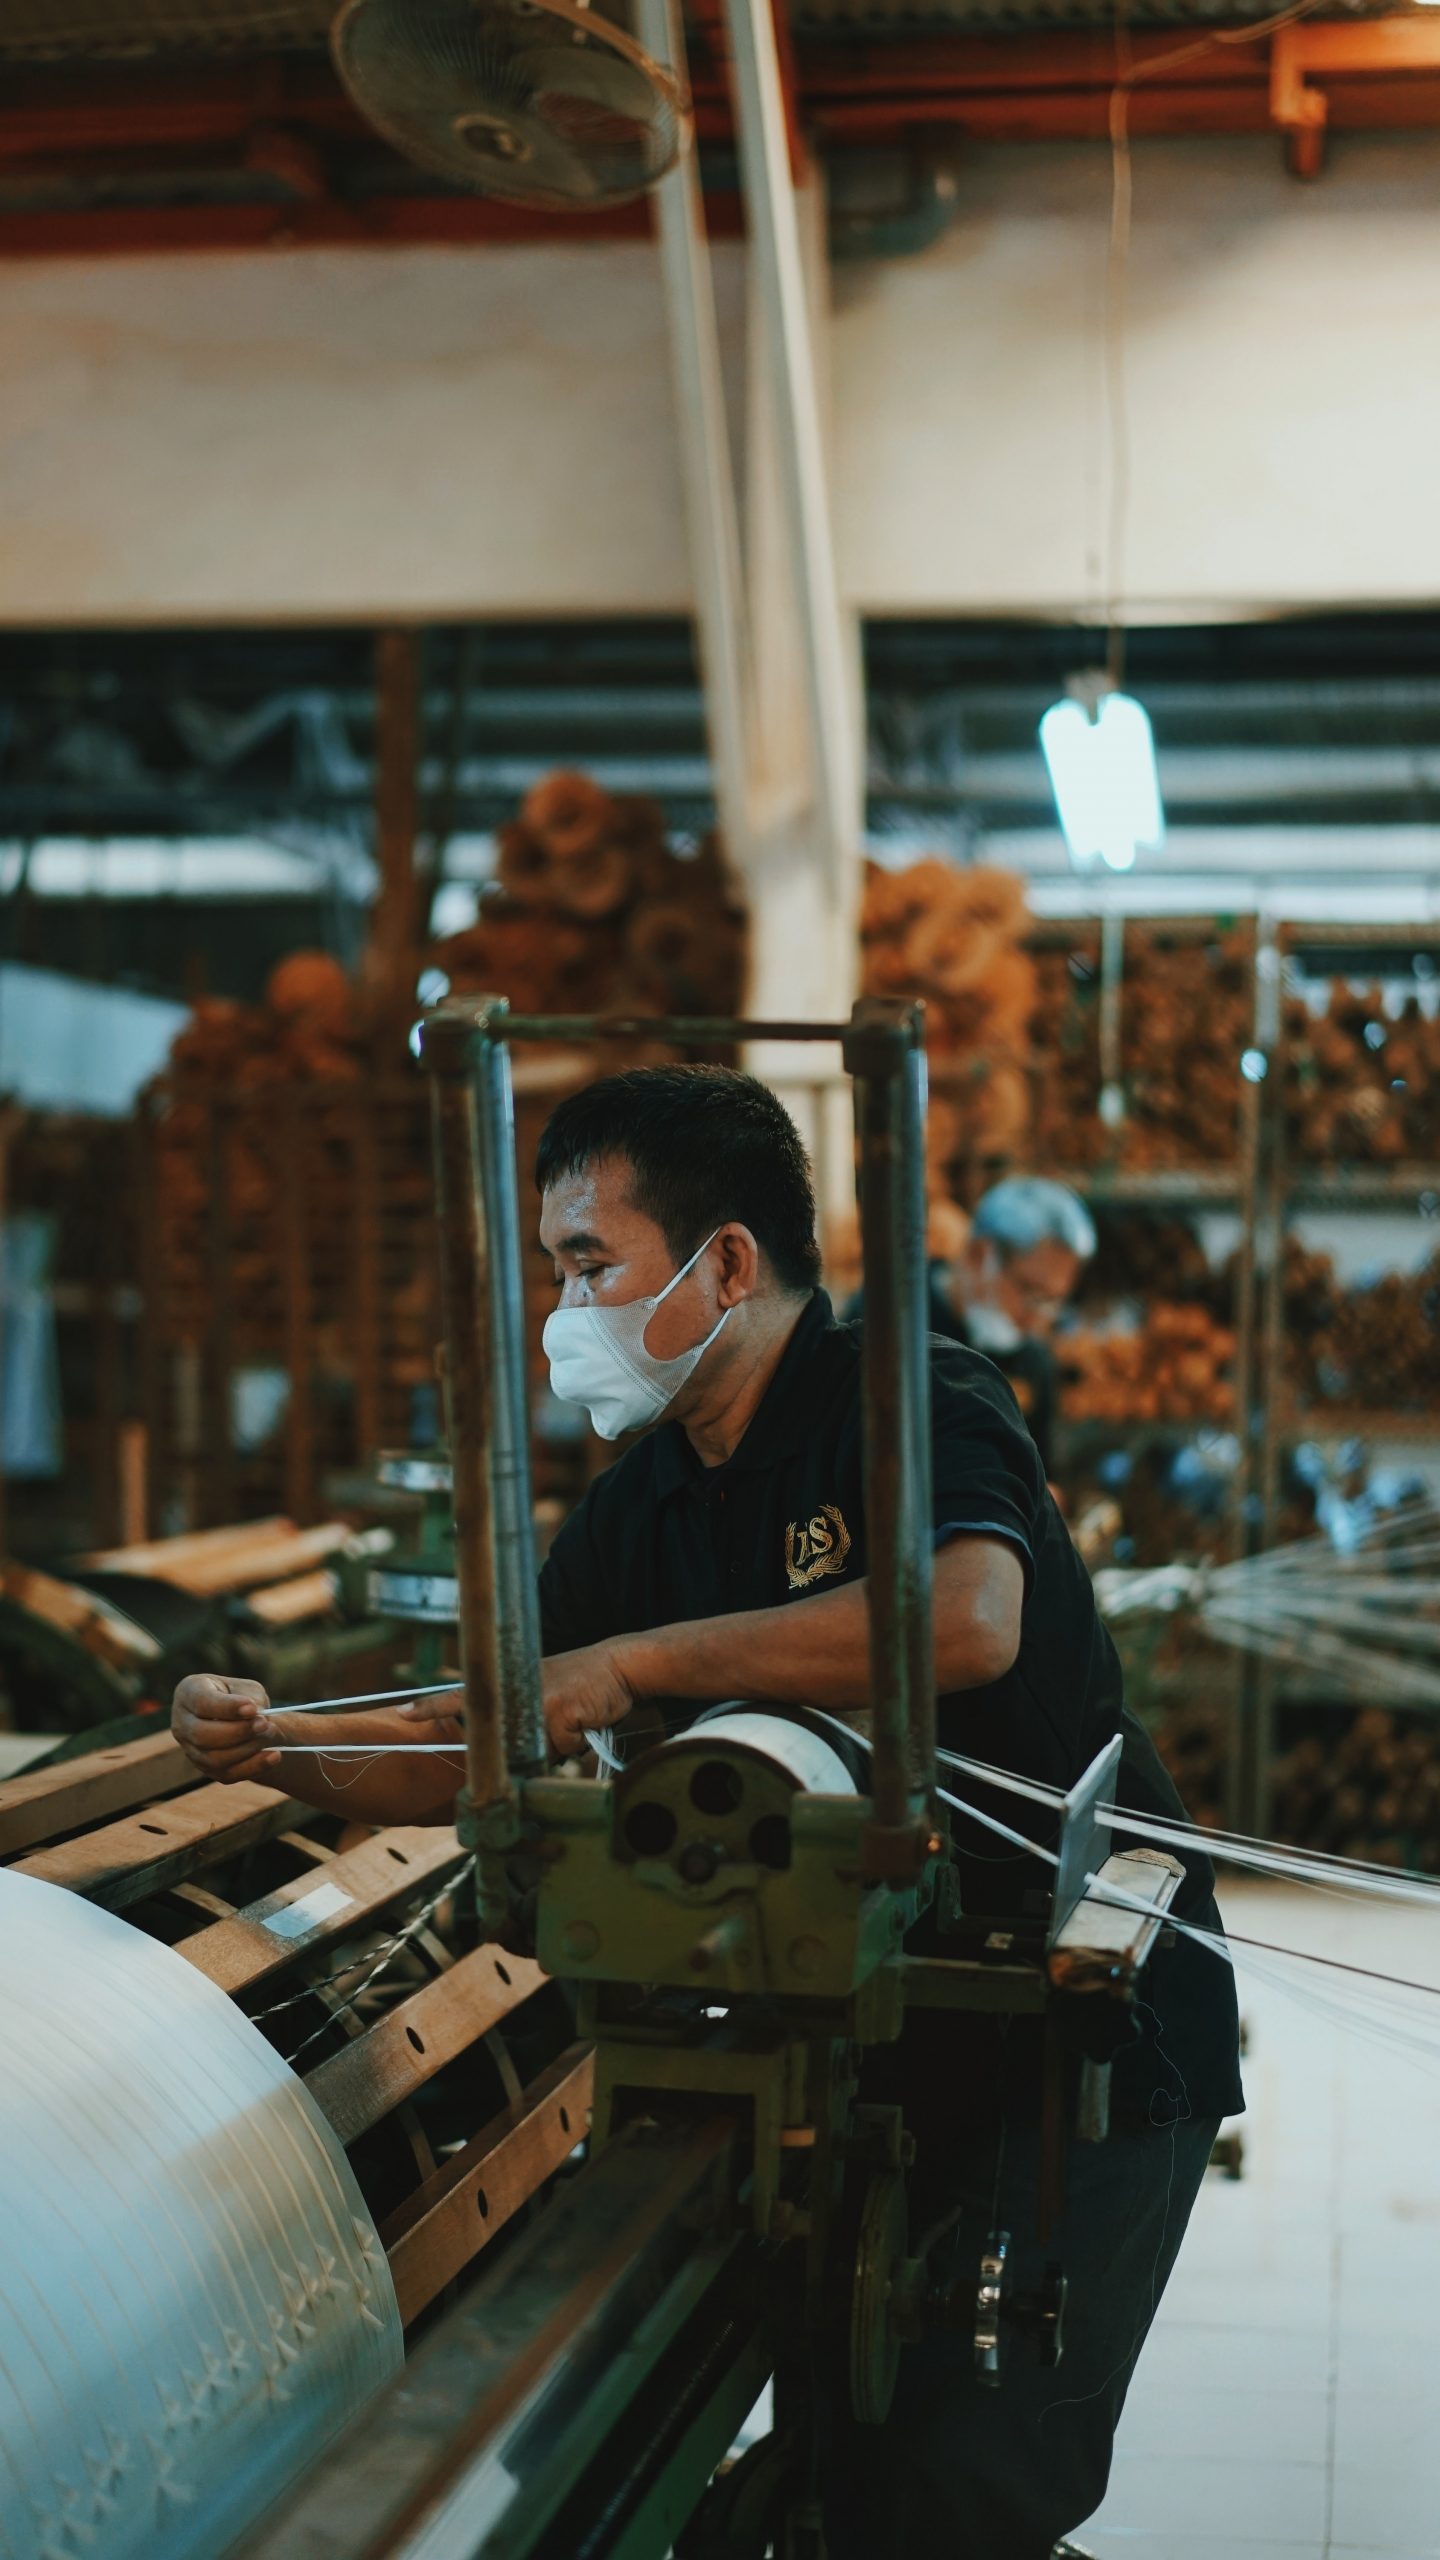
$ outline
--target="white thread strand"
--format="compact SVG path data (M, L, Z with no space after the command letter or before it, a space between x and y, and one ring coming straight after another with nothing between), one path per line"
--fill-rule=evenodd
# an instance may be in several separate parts
M411 1702L425 1697L458 1693L460 1684L452 1679L437 1684L371 1693L359 1693L354 1696L269 1706L265 1712L269 1714L320 1713L333 1712L348 1708Z
M1251 1835L1215 1830L1183 1820L1160 1819L1119 1804L1107 1803L1097 1806L1096 1819L1103 1826L1177 1848L1198 1847L1214 1861L1249 1868L1306 1885L1435 1907L1440 1901L1440 1880L1416 1871L1289 1846ZM988 1763L942 1749L936 1754L940 1762L1001 1791L1058 1810L1065 1800L1064 1790L1026 1779Z
M354 1743L279 1744L262 1746L265 1751L280 1754L307 1754L320 1757L377 1759L386 1756L411 1756L419 1754L447 1753L463 1762L463 1745L456 1743Z
M1418 1983L1300 1949L1288 1949L1241 1937L1220 1936L1166 1912L1162 1925L1208 1950L1213 1957L1236 1970L1235 1944L1247 1950L1242 1961L1262 1977L1347 2030L1364 2034L1431 2067L1440 2064L1440 2034L1401 2025L1394 2016L1387 2027L1375 2019L1376 1992L1393 2013L1396 1993L1440 1999L1440 1984ZM1333 1995L1328 1999L1312 1982L1295 1982L1262 1961L1266 1958L1321 1968L1376 1986L1363 1994L1351 1993L1352 2002L1363 1998L1367 2006L1360 2010ZM943 1790L942 1798L950 1807L1051 1866L1058 1867L1058 1854L1028 1840L1025 1835ZM1084 1887L1104 1902L1154 1920L1154 1906L1095 1875L1086 1874Z

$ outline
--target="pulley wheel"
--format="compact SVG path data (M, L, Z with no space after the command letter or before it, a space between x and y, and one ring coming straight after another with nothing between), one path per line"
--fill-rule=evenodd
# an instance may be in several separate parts
M897 2379L900 2345L890 2314L893 2283L905 2252L907 2236L906 2182L900 2171L888 2170L872 2174L863 2196L857 2230L850 2317L849 2380L851 2407L858 2422L879 2425L889 2413Z

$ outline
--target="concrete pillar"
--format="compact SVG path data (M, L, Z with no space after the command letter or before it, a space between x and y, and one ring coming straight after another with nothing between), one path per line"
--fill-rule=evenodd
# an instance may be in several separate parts
M750 831L742 856L751 910L752 966L748 1008L758 1016L845 1018L857 989L857 918L863 827L863 694L858 616L842 615L847 694L844 710L851 746L840 797L840 842L817 787L815 734L778 440L776 383L761 279L751 258L748 348L745 545L754 695ZM747 1063L785 1095L814 1158L824 1222L854 1207L853 1152L848 1097L835 1051L758 1044ZM822 187L814 174L796 198L822 421L826 419L829 288Z

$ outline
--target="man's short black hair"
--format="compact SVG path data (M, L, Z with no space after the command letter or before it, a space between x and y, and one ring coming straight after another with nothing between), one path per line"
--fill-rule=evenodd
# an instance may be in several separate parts
M538 1191L607 1159L621 1159L631 1168L633 1204L658 1225L679 1265L718 1227L733 1219L749 1227L782 1289L807 1294L821 1279L815 1200L809 1161L794 1122L772 1090L750 1074L715 1065L662 1065L631 1070L599 1080L558 1104L540 1137L535 1170Z

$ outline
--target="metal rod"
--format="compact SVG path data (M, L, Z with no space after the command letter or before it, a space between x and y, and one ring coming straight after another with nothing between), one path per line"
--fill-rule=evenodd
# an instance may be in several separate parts
M871 1664L872 1802L878 1831L915 1834L935 1767L929 1375L926 1344L923 1163L924 1061L918 1008L860 1000L845 1054L855 1082L866 1306L864 1341L864 1453ZM901 1869L911 1853L897 1843L895 1855Z
M497 1005L499 1037L483 1037L474 1050L483 1241L487 1264L486 1344L491 1382L490 1428L487 1449L496 1623L493 1632L507 1760L512 1777L544 1770L547 1751L542 1709L541 1651L530 1459L530 1427L513 1099L503 1006Z
M829 874L838 881L856 849L860 792L851 678L836 570L813 332L787 133L783 83L772 0L725 0L725 21L730 41L730 71L750 252L759 288L765 370L772 411L810 716L816 810Z
M1100 1055L1100 1115L1107 1128L1117 1126L1124 1113L1122 1023L1125 917L1121 909L1107 907L1101 919L1101 975L1099 1035Z
M705 712L721 829L731 858L744 867L750 838L750 676L739 530L712 277L705 229L697 150L690 149L655 191L654 206L669 324L669 344ZM641 43L688 88L683 22L678 0L638 0L635 24Z
M495 1427L487 1357L490 1317L479 1150L479 1104L471 1065L471 1027L435 1016L426 1024L425 1063L430 1069L445 1346L445 1399L451 1455L468 1794L477 1811L497 1803L510 1794L505 1744L492 1514L491 1445Z
M678 1017L636 1014L558 1015L505 1014L502 1034L507 1043L600 1040L660 1042L685 1047L728 1047L755 1041L811 1043L829 1040L841 1045L849 1038L850 1026L847 1022L754 1021L712 1017ZM476 998L448 1002L427 1019L468 1023L477 1031L486 1033L495 1000Z

